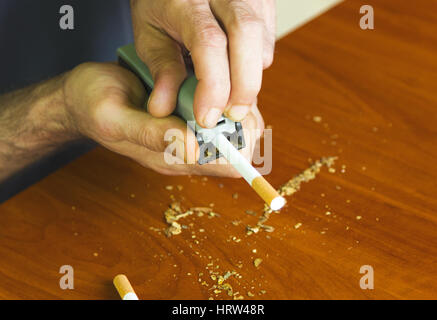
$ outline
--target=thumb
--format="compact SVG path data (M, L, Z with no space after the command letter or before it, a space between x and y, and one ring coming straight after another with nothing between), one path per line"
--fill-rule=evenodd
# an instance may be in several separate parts
M155 152L166 152L169 145L176 143L182 151L182 157L189 163L194 163L199 158L199 147L197 141L193 132L187 127L186 123L176 116L171 116L163 118L156 118L145 112L136 108L127 107L119 118L119 123L125 140L148 149Z
M135 44L139 57L144 61L150 70L154 80L154 88L150 96L147 109L149 113L156 117L165 117L172 113L175 108L179 89L187 74L180 47L178 43L162 32L152 27L148 27L147 30L142 31L139 37L137 37Z

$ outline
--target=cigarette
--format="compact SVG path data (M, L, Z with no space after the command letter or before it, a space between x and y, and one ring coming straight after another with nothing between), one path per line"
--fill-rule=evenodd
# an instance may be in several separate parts
M123 274L119 274L114 278L113 282L122 300L139 300L130 283L127 277Z
M285 200L260 174L249 162L228 140L223 134L219 134L212 141L228 161L243 177L257 193L269 206L273 210L280 210L285 204Z

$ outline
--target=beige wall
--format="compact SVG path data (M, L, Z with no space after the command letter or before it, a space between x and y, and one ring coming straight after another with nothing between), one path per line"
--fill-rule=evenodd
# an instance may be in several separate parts
M277 6L277 38L279 38L290 32L326 11L335 5L341 2L343 0L276 0Z

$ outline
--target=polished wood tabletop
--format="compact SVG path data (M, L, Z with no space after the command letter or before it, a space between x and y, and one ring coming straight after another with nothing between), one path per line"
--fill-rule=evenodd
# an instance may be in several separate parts
M0 206L0 299L119 299L111 280L119 273L127 274L140 299L426 299L437 298L437 31L437 3L429 0L407 1L390 0L365 2L374 8L375 30L362 30L359 25L361 0L345 2L277 42L275 64L266 71L259 104L266 121L273 131L273 171L265 177L277 188L309 167L319 158L331 156L339 157L331 168L323 167L315 179L302 183L300 190L287 198L287 206L278 213L272 213L268 222L276 230L248 235L246 226L256 224L263 211L263 203L243 180L192 176L173 177L160 175L125 158L99 147L59 170ZM217 215L195 213L179 220L183 228L180 234L166 237L164 212L173 201L179 201L183 208L210 207ZM59 268L68 264L74 268L74 290L61 290ZM373 289L362 289L359 280L370 273L359 273L363 265L373 268ZM220 285L220 274L233 291Z

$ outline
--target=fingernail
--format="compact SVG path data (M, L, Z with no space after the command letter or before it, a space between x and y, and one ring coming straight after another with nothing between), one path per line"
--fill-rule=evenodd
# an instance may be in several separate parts
M231 120L236 121L240 121L244 119L247 115L248 114L250 109L248 106L240 105L234 105L236 106L232 106L230 110L228 112L228 116Z
M216 126L218 121L222 114L222 111L219 109L215 108L211 108L206 115L203 121L204 126L208 128L212 128Z

